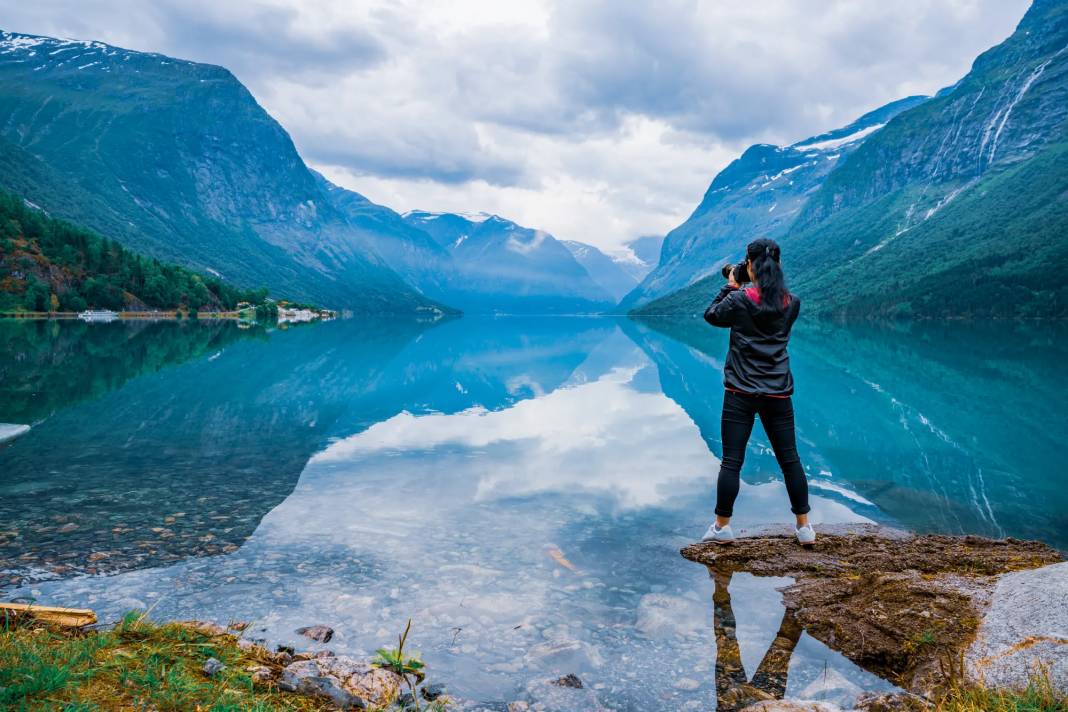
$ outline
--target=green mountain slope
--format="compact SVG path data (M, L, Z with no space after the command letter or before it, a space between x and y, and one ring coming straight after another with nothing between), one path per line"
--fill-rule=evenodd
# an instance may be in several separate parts
M750 147L715 177L698 206L687 220L669 233L664 240L658 264L620 303L619 308L644 313L643 305L686 287L710 274L717 274L724 263L739 259L746 244L757 237L780 238L787 233L812 195L845 158L876 134L894 116L925 101L927 97L913 96L893 102L867 113L846 126L785 146L758 144Z
M1011 37L977 58L970 72L956 85L893 118L842 161L811 194L782 238L784 266L793 289L806 298L805 311L845 317L1025 317L1068 318L1068 292L1060 277L1068 268L1068 5L1058 0L1036 0ZM722 282L717 273L640 308L641 314L700 314Z
M0 192L0 311L80 311L87 308L121 309L233 309L241 300L259 305L266 296L266 290L239 290L214 277L205 277L184 268L141 256L112 241L63 221L54 219L26 206L16 197Z
M335 208L296 151L287 133L259 106L249 92L226 69L122 49L95 42L76 42L2 32L0 41L0 188L26 197L50 213L90 227L137 251L219 276L245 288L261 285L301 300L364 312L407 312L434 306L390 269L364 233Z
M1036 0L1012 36L978 58L969 73L951 90L893 119L828 177L781 243L797 290L809 297L808 305L823 312L849 316L997 316L1068 317L1068 293L1059 277L1068 267L1068 35L1068 4L1051 0Z

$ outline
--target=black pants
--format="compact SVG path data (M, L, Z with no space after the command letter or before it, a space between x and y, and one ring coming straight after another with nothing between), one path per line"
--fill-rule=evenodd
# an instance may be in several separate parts
M745 395L726 390L724 398L721 426L723 455L717 483L717 501L715 513L726 518L732 516L734 503L739 491L740 474L749 438L758 414L784 476L792 512L796 514L809 513L807 480L797 452L792 401L789 397L783 398Z

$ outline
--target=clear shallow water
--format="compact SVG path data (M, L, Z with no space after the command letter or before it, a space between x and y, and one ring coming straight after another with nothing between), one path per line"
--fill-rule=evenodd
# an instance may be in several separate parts
M0 422L32 424L32 431L0 448L0 581L5 596L33 596L49 604L91 606L107 620L130 608L152 608L154 617L255 620L253 635L308 647L292 633L300 625L325 622L338 631L330 650L366 653L393 638L408 618L433 675L462 696L498 706L517 697L530 678L575 672L615 709L710 709L716 706L718 638L721 685L753 676L776 634L794 641L785 692L849 702L859 690L890 687L784 621L777 580L735 575L713 616L714 584L707 571L677 554L708 525L719 446L720 372L726 336L699 323L560 318L460 320L442 324L343 321L270 332L227 324L146 324L0 323ZM895 330L804 325L792 344L802 456L811 473L814 521L878 521L919 529L1039 538L1065 549L1068 526L1059 445L1068 435L1064 388L1057 379L1068 348L1065 332L940 323ZM759 427L750 444L736 516L739 523L783 522L790 516L775 462Z

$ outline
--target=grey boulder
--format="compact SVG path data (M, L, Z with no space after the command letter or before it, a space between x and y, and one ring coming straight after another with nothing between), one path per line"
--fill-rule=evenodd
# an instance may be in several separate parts
M1068 561L1033 569L1004 574L998 581L975 638L965 653L965 673L969 681L980 683L993 687L1025 688L1031 675L1041 666L1045 667L1054 686L1061 694L1068 694Z
M343 709L362 709L369 705L380 706L388 705L398 695L402 681L399 675L391 671L373 667L366 661L344 656L333 656L293 662L284 669L279 686L283 689L311 696L328 698Z

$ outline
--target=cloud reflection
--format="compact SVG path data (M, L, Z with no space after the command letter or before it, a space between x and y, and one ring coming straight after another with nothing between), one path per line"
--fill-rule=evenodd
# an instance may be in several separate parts
M454 414L413 415L405 412L334 444L311 459L311 464L342 463L357 468L365 458L389 454L419 453L418 462L406 458L405 468L436 469L453 459L456 447L487 451L494 456L465 466L478 471L477 500L559 491L608 493L621 507L646 507L661 504L672 494L672 484L714 478L719 462L704 444L694 423L678 405L660 393L642 393L630 387L639 367L615 368L596 381L562 388L540 398L523 401L504 411L490 411L479 406Z

